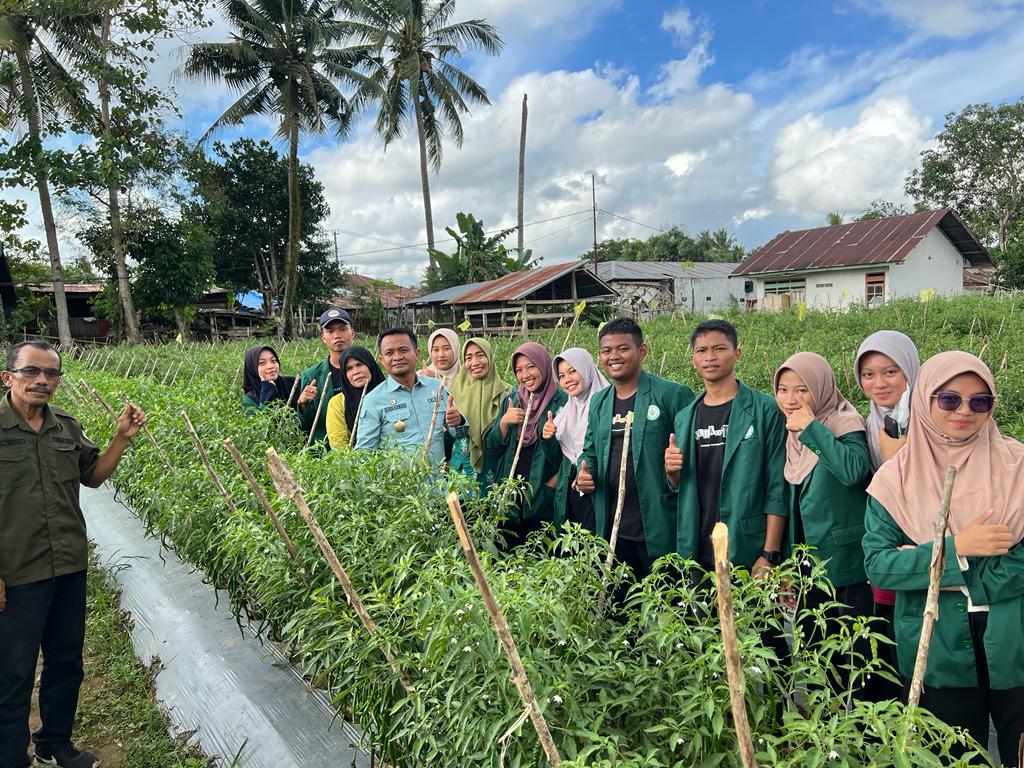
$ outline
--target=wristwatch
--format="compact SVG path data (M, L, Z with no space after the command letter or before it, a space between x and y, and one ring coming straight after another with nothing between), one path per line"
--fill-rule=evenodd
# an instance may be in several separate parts
M777 566L783 561L783 555L781 551L771 551L763 550L760 556L772 566Z

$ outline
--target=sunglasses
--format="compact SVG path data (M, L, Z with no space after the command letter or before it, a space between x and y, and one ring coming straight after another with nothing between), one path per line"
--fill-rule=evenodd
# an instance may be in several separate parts
M34 379L38 377L41 373L45 375L47 379L55 380L61 378L63 374L62 370L55 368L42 368L34 366L23 366L23 367L9 370L12 373L19 373L27 378Z
M947 411L957 411L965 400L959 393L946 391L937 393L932 396L937 402L939 409ZM993 409L996 398L989 394L978 394L967 399L969 410L975 413L989 413Z

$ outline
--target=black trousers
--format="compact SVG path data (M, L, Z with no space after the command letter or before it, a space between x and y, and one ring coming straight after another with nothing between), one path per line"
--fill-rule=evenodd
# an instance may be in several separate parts
M1024 731L1024 687L1008 689L994 689L990 687L987 659L983 641L988 618L988 612L969 613L970 626L979 681L977 688L923 688L920 704L946 723L966 729L976 741L986 748L989 742L989 717L996 728L1001 763L1009 768L1018 768L1020 744Z
M44 657L39 696L40 729L31 735L31 740L38 746L50 751L70 743L83 673L83 651L86 609L86 571L82 571L52 579L6 588L7 607L0 615L0 768L23 768L28 765L29 720L36 665L40 649Z

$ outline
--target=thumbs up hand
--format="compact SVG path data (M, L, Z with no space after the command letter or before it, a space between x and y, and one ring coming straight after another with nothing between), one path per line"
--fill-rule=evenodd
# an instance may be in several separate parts
M666 474L670 482L673 487L678 487L680 479L680 475L684 462L684 458L681 449L678 447L674 433L669 435L669 442L664 454L664 463Z
M447 403L445 413L445 423L450 427L455 427L460 425L463 421L463 417L460 411L455 407L454 403L453 396L449 394L447 399Z
M547 418L542 431L542 438L546 440L553 438L557 435L557 427L554 421L552 410L547 411Z
M811 422L815 420L815 414L808 403L804 402L799 410L793 412L787 416L786 429L791 432L799 432L807 428Z
M525 420L525 412L523 408L515 406L513 398L511 396L508 401L509 405L505 413L500 420L500 425L503 436L507 434L510 428L522 425Z
M575 484L578 491L582 493L591 494L596 490L596 483L588 468L586 460L581 460Z

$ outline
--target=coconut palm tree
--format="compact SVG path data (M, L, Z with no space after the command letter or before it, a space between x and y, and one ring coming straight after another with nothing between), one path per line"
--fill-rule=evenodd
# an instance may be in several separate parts
M447 132L459 147L463 140L462 115L469 113L469 104L490 104L486 90L465 72L452 63L470 50L478 49L495 56L503 50L503 43L495 27L483 19L452 21L456 0L353 0L347 9L360 25L362 37L383 57L383 66L371 76L383 93L375 126L386 146L402 136L410 116L414 119L419 143L421 180L428 247L428 253L434 250L434 243L428 165L439 171L442 158L442 137ZM435 260L431 252L430 266L435 268Z
M69 347L72 341L59 246L50 189L50 159L44 151L44 139L48 134L62 130L58 126L66 120L76 125L88 124L92 111L83 85L70 69L68 64L86 62L92 54L95 43L92 33L95 20L88 11L76 13L65 4L22 4L0 11L0 130L27 129L20 163L15 159L18 170L33 181L38 192L52 276L60 346Z
M200 142L225 125L238 125L251 116L264 115L277 121L277 136L288 141L288 188L289 210L288 246L285 264L285 288L279 332L282 339L292 336L292 309L295 301L301 225L298 150L300 134L325 134L330 128L339 139L347 133L364 91L374 87L365 74L372 62L368 45L341 46L337 44L354 39L349 23L338 17L337 3L329 0L220 0L215 4L234 29L229 42L194 44L182 69L190 78L224 82L241 94L210 127ZM350 99L339 88L339 84L355 86L356 92Z

